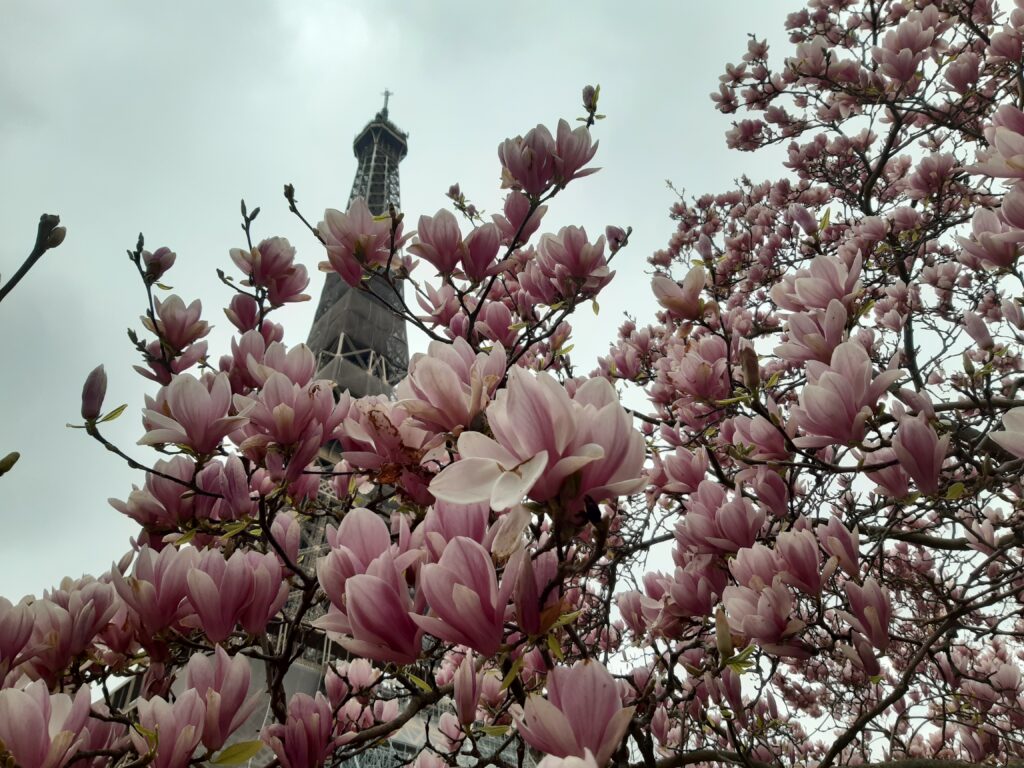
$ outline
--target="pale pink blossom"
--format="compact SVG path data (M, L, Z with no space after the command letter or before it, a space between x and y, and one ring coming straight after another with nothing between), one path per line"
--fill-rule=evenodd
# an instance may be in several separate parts
M949 448L950 436L946 435L940 439L924 417L903 417L892 440L892 450L904 470L915 482L922 493L929 495L937 492L943 463Z
M39 680L29 684L23 689L8 688L0 690L0 744L19 768L63 768L88 737L90 698L88 686L82 686L73 697L64 693L50 694L44 681Z
M248 418L243 415L229 415L231 407L231 389L227 374L221 373L208 379L209 386L189 374L180 374L174 377L165 391L169 415L150 409L144 410L144 417L150 426L147 432L138 442L143 445L180 444L190 448L199 454L209 454L217 449L225 437L248 422Z
M229 656L219 644L212 657L199 653L192 655L186 667L187 689L194 689L205 705L205 715L202 739L203 746L212 751L219 750L233 733L245 722L261 703L259 694L248 696L250 688L250 662L242 655Z
M465 250L457 219L449 210L441 209L433 217L419 216L415 241L409 246L408 251L430 263L441 275L449 275L461 261Z
M731 586L724 588L723 601L732 631L756 642L767 651L781 656L802 657L807 655L794 641L794 637L805 627L805 623L793 615L794 603L792 593L783 585L777 582L758 591L745 587Z
M391 252L392 240L392 221L388 218L376 219L370 212L364 198L357 198L350 206L346 214L334 209L327 209L317 229L327 248L328 261L319 264L321 271L336 271L345 282L354 287L360 284L364 268L384 267L387 263ZM403 241L402 232L403 224L399 222L394 235L396 248L401 246Z
M502 244L509 246L514 241L520 245L524 245L539 228L543 216L547 210L547 205L537 206L531 214L530 207L531 203L528 197L522 193L514 190L506 195L503 211L505 215L496 214L492 215L492 220L497 226L501 234Z
M847 581L844 585L851 611L839 611L839 613L850 626L865 636L875 648L885 652L890 642L889 626L891 621L892 610L888 590L878 584L874 577L867 577L861 586L852 581Z
M701 316L703 305L700 295L704 288L706 279L705 270L700 266L695 266L689 270L681 285L669 277L657 274L652 281L652 290L660 305L666 309L677 318L685 320L695 320Z
M426 426L447 431L469 428L483 411L505 374L506 356L504 348L499 344L489 352L475 353L466 340L460 337L451 344L435 341L430 342L427 353L414 355L410 363L408 376L397 385L396 392L400 405L412 416Z
M267 299L272 307L277 307L286 303L310 300L309 296L303 292L310 282L305 266L294 263L296 250L285 237L272 237L264 240L250 250L231 249L230 256L238 268L246 275L247 279L242 281L242 285L255 287L265 290Z
M335 720L328 699L318 692L312 697L299 691L289 699L286 721L282 723L274 723L263 728L261 735L263 742L273 750L282 768L317 768L325 764L333 751L334 741L332 736Z
M498 147L498 155L502 165L503 188L520 189L531 197L538 197L554 183L556 142L548 129L541 124L523 136L507 139Z
M155 755L150 765L156 768L185 768L189 763L202 738L205 719L205 705L197 690L190 689L185 691L171 703L158 695L149 699L139 699L136 704L140 726L156 736L155 744L151 743L145 734L138 729L130 729L129 733L133 744L139 753L145 755L155 746Z
M571 668L557 667L547 674L547 699L535 694L529 697L517 726L524 740L532 747L543 753L561 758L574 757L584 758L589 750L598 766L607 765L626 733L635 707L623 707L616 683L604 666L595 661L579 662Z
M503 640L505 612L511 598L518 573L519 557L507 564L500 586L490 554L477 542L464 537L457 537L447 544L438 563L425 565L420 571L419 586L431 610L430 616L412 614L413 620L427 632L445 641L470 647L485 656L492 656L497 653Z

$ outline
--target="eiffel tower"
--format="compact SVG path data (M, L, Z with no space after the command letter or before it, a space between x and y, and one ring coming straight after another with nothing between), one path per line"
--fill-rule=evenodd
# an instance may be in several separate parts
M334 381L340 391L348 390L354 397L390 393L393 386L405 376L408 363L408 347L405 322L391 311L399 302L394 288L381 276L375 276L363 283L366 290L353 289L332 271L327 276L307 342L317 359L317 377ZM360 197L364 198L371 213L377 216L386 215L391 207L400 208L399 164L407 152L407 136L388 117L388 102L391 92L384 90L384 106L354 139L353 148L358 164L348 204Z

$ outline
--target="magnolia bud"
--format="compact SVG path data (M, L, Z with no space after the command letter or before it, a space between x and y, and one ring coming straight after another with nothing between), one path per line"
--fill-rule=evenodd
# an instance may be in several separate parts
M47 243L46 244L48 248L55 248L61 244L64 240L66 235L66 228L62 226L56 226L50 233L47 239Z
M0 460L0 476L11 470L20 457L20 453L16 451L8 454Z
M104 368L101 364L91 371L87 378L83 387L81 413L82 417L88 421L92 421L99 417L106 391L107 379Z

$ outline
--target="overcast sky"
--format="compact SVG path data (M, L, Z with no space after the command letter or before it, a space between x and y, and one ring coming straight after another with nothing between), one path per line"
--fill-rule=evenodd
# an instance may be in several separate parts
M574 360L584 373L605 349L625 310L648 322L653 314L644 259L666 243L673 230L666 178L692 193L723 190L742 172L759 179L780 173L771 160L726 151L723 136L728 124L708 99L726 62L740 60L749 31L782 45L782 21L794 4L777 0L538 2L333 2L314 0L268 2L82 3L28 0L0 7L0 180L0 280L12 275L30 249L40 213L58 213L69 230L65 243L42 260L0 308L0 456L17 449L23 458L0 482L0 594L14 600L56 584L62 576L101 572L127 550L136 525L107 506L107 497L125 498L140 476L66 423L78 420L81 382L94 365L105 363L109 378L107 406L128 403L128 410L106 433L137 459L152 462L157 454L137 446L144 381L130 369L138 361L124 334L128 327L138 328L145 294L125 254L142 230L150 250L166 244L179 254L168 281L186 302L202 299L214 360L226 349L230 326L219 309L231 295L215 280L215 268L232 269L227 250L242 245L238 200L262 207L256 236L286 235L313 276L313 301L278 314L289 343L304 342L323 280L317 243L286 210L281 186L294 183L301 208L316 223L326 207L345 207L355 167L351 140L381 106L383 89L391 88L390 118L409 134L409 152L400 169L403 209L412 221L445 205L444 193L455 181L480 208L500 209L498 142L534 126L580 115L580 88L600 82L603 120L595 129L601 173L575 183L552 204L544 228L581 224L596 238L607 223L634 227L632 245L617 258L618 275L602 298L600 317L579 317Z

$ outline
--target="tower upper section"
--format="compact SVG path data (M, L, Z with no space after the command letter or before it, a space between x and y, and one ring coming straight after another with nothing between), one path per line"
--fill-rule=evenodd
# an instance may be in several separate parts
M355 396L390 393L393 386L405 376L408 363L408 347L405 322L392 312L398 301L393 288L380 275L364 281L364 290L352 288L332 271L327 276L307 342L317 359L318 377L334 380L341 390L348 390ZM363 197L373 215L386 215L390 205L400 206L399 164L407 152L407 135L389 120L387 102L391 92L385 91L385 105L354 139L353 148L358 163L349 201Z

